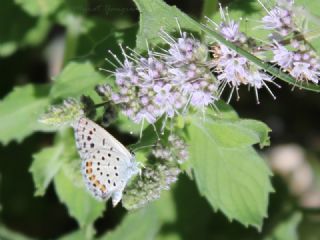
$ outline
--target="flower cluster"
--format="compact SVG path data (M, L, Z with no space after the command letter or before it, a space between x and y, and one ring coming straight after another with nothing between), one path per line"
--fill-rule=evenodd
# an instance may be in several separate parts
M311 47L302 42L295 40L290 44L294 50L289 50L284 46L277 42L275 42L273 50L273 54L274 54L272 62L278 64L281 68L287 72L297 80L301 82L305 81L311 81L316 84L319 82L320 70L320 60L315 51L310 48Z
M216 74L220 84L220 92L223 92L228 84L232 89L228 102L229 102L235 89L238 97L238 90L239 86L244 85L254 88L257 100L259 103L258 93L258 89L265 87L270 93L274 97L266 82L273 82L273 78L260 69L250 61L233 50L222 44L214 43L211 49L213 57L211 62L211 66ZM220 6L220 13L222 21L219 25L211 20L209 20L210 25L213 25L220 33L224 37L231 42L243 48L249 48L250 44L249 38L244 33L240 31L240 23L230 19L228 13L227 9L225 10Z
M180 172L178 165L187 160L189 154L188 153L186 144L183 139L175 135L171 134L168 138L167 144L157 144L153 149L150 158L154 158L156 162L153 166L149 166L143 169L142 172L141 177L136 179L131 185L127 187L122 200L123 205L128 209L134 209L139 208L152 201L160 198L160 195L163 190L169 190L172 183L176 182L178 176Z
M142 174L141 178L136 178L134 182L126 188L122 199L122 203L125 208L129 210L140 208L150 202L160 198L160 195L163 190L169 190L172 183L176 182L178 176L180 172L179 168L169 164L165 163L155 165L154 167L147 167L142 170Z
M171 134L168 138L168 145L172 147L169 147L165 146L162 144L157 144L152 151L152 154L158 159L159 159L171 162L176 162L180 164L184 162L188 159L188 155L187 146L183 139L175 135Z
M272 30L273 32L270 36L271 39L276 39L287 36L291 33L297 29L297 25L296 25L294 17L295 17L294 13L292 9L294 2L295 1L288 0L290 1L283 0L277 1L277 3L273 8L269 10L262 4L260 0L259 1L261 4L265 9L267 11L267 15L262 18L263 28L268 30Z
M169 49L160 53L153 52L149 49L147 57L143 57L132 51L130 55L122 51L125 59L122 64L119 60L120 67L117 67L114 73L116 86L117 88L113 89L108 85L101 85L96 88L97 92L106 98L110 98L116 105L119 105L123 113L135 122L139 123L145 120L152 124L163 115L170 118L181 113L190 105L197 108L203 108L214 102L217 98L217 92L218 87L217 82L207 65L208 49L197 40L183 32L177 40L170 37L167 33L163 32L163 37L169 45Z
M283 70L287 72L299 82L301 83L310 81L316 84L319 82L320 70L320 60L316 53L305 39L303 32L298 28L301 28L294 10L294 0L280 0L270 9L268 9L260 2L267 12L267 15L262 18L263 28L273 31L270 36L273 41L272 48L273 56L271 62L275 63ZM291 41L286 40L291 33Z

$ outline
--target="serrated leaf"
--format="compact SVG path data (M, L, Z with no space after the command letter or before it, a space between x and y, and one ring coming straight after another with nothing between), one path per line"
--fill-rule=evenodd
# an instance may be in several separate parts
M167 32L176 32L178 28L177 18L181 28L186 29L193 32L200 32L200 29L194 24L189 21L189 17L178 9L177 7L167 5L164 1L158 0L133 0L137 6L140 13L140 25L138 35L137 33L136 48L139 50L145 50L147 46L146 41L154 45L164 42L160 37L159 32L162 28Z
M94 95L94 87L99 84L106 82L107 78L100 73L98 71L90 62L70 62L63 70L54 80L54 84L50 92L50 97L53 98L79 97L81 95Z
M51 129L44 125L39 123L37 120L40 114L45 111L45 109L49 103L47 96L49 85L33 85L29 84L21 87L17 87L4 98L0 103L0 123L1 121L0 130L0 142L6 144L13 140L20 142L26 137L32 133L36 131L48 131Z
M244 119L239 122L239 124L240 126L245 127L249 129L255 133L259 138L260 147L262 148L270 145L270 139L269 134L271 131L271 129L264 123L260 121L249 119Z
M70 215L76 219L79 224L81 228L85 227L93 223L97 218L101 217L106 207L106 203L98 201L91 196L86 190L81 178L77 176L71 176L73 175L80 174L80 168L78 169L78 173L73 172L72 170L68 169L68 166L64 165L65 169L61 169L58 173L54 178L54 183L57 194L61 202L65 204L67 208Z
M269 133L271 130L266 124L260 121L249 119L240 119L237 114L230 105L226 105L223 101L219 101L216 105L218 110L215 111L208 109L206 113L207 117L205 117L206 121L211 123L211 130L219 144L224 147L233 147L250 146L259 143L261 148L269 145L270 143ZM191 115L191 122L193 117Z
M272 174L266 165L252 147L248 147L226 148L218 141L212 128L211 122L206 122L199 120L195 120L189 130L189 135L191 140L189 149L190 153L190 160L195 176L197 184L201 194L205 196L211 205L216 210L221 210L230 220L235 219L246 226L251 225L260 228L262 223L263 218L267 216L268 196L272 189L269 177Z
M39 19L31 17L22 10L12 1L4 1L1 3L0 14L0 56L8 56L15 52L18 48L23 47L29 45L34 45L40 43L45 37L48 31L50 25L48 19ZM13 20L8 20L9 19L15 19Z
M98 240L123 240L121 239L130 240L153 240L160 227L160 223L159 223L156 211L152 205L150 205L147 207L133 212L129 212L122 221L120 225L113 231L107 233Z
M35 194L37 196L43 196L48 186L56 174L59 170L63 163L64 158L63 160L62 156L65 150L64 144L56 144L56 145L42 149L41 151L33 155L33 161L29 171L32 173L33 178L36 189Z
M271 130L263 123L258 121L250 120L244 120L240 119L235 121L221 120L207 120L208 124L210 121L210 127L211 133L214 137L216 142L222 147L229 148L250 146L255 144L259 142L261 146L265 146L269 143L268 132Z
M15 3L21 7L24 11L33 16L47 16L53 13L59 6L62 2L62 0L54 0L46 1L40 0L36 1L24 0L15 0Z
M298 233L298 226L300 223L302 219L302 214L299 212L293 214L290 218L278 224L270 235L271 236L266 237L265 240L298 240L300 239Z

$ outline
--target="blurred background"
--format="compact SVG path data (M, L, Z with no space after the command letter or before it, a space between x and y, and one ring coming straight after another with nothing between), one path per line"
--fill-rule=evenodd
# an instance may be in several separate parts
M160 230L175 239L268 239L280 239L271 237L275 231L281 231L278 227L291 221L284 231L298 231L299 239L313 240L320 239L320 102L317 94L292 88L280 82L282 89L276 90L277 100L273 100L268 93L261 93L261 103L257 105L253 94L246 91L240 93L241 97L240 101L231 101L232 105L242 118L251 118L263 121L271 128L271 145L262 152L275 174L272 180L276 192L271 195L268 215L261 233L252 228L246 228L236 222L230 223L227 218L220 213L213 213L205 199L199 196L195 184L185 176L181 176L171 194L175 202L177 216L175 222L166 225ZM42 13L37 12L30 3L36 0L2 0L0 10L0 99L2 99L17 86L22 86L28 83L49 83L61 70L65 62L72 60L87 60L93 63L95 67L106 66L104 60L108 49L115 45L117 35L109 36L111 31L118 31L126 45L134 46L135 34L138 29L139 14L133 2L129 0L95 0L65 1L62 5L53 0L49 9L44 8ZM68 215L67 209L58 199L51 184L43 197L34 197L34 184L29 169L32 162L32 155L45 146L50 146L53 141L53 135L49 133L33 133L20 142L12 141L6 144L0 144L0 239L56 239L69 232L78 228L76 221ZM113 209L110 205L102 217L95 222L98 236L109 230L114 229L126 213L121 207ZM205 1L195 0L165 0L168 4L176 6L196 19L202 19ZM224 5L229 5L245 16L262 14L255 0L226 0L220 2ZM85 18L94 19L100 23L94 27L88 27ZM6 116L0 116L0 122ZM73 37L80 38L73 42Z

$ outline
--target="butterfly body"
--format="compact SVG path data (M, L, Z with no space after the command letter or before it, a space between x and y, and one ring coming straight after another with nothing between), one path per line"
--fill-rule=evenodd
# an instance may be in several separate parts
M82 173L88 189L98 200L108 200L111 196L114 207L121 199L123 190L130 179L140 171L138 164L135 160L135 157L116 139L104 129L89 119L82 117L73 125L75 132L76 143L79 154L82 160Z

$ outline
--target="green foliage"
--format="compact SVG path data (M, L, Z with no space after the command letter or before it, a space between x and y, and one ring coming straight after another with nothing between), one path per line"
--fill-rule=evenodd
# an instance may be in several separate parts
M147 240L153 240L156 234L159 229L159 224L158 219L155 208L151 205L143 209L127 214L120 225L113 231L98 239L99 240L118 240L122 239L131 240L141 240L139 239Z
M1 224L0 225L0 239L3 240L32 240L32 239L15 232L7 228Z
M0 56L6 56L10 55L15 52L18 48L26 46L39 44L46 36L48 32L50 24L47 19L38 19L30 16L21 10L18 6L14 4L14 1L7 1L2 1L0 11ZM35 2L33 1L27 1L30 2Z
M15 0L15 3L21 6L22 9L28 13L33 16L46 16L53 13L59 6L62 2L62 0L39 1L37 1L19 0Z
M59 98L74 97L78 97L81 95L93 95L94 91L94 87L98 84L104 83L106 81L106 77L99 73L95 67L89 62L85 62L81 63L77 62L70 62L58 76L54 78L55 83L52 88L50 92L50 97L54 99Z
M298 240L300 239L298 235L298 226L302 220L302 215L300 212L296 212L286 220L282 222L278 225L276 227L270 235L264 240Z
M43 196L48 186L61 167L65 159L62 158L63 152L66 151L65 146L61 143L55 145L51 147L44 148L37 153L33 155L34 160L30 168L30 171L32 174L36 189L35 194L37 196Z
M269 177L272 174L264 162L250 145L257 143L263 144L264 138L259 138L259 131L264 137L269 130L265 125L261 124L257 133L253 133L253 130L249 128L245 129L241 120L232 124L226 122L217 127L216 122L210 119L204 120L195 118L189 128L191 163L199 189L201 194L205 196L215 210L221 210L230 220L235 219L245 225L252 225L260 229L262 225L262 219L267 216L268 196L272 189ZM243 140L243 144L236 140L238 137Z
M81 229L65 235L58 239L61 240L77 240L81 239L86 240L91 240L93 239L92 235L93 236L95 232L92 226L88 226L88 227Z
M47 107L49 103L48 99L46 96L48 92L48 85L29 85L31 84L21 87L17 87L0 102L0 123L1 121L0 129L1 133L0 138L0 142L6 144L13 140L20 142L26 137L36 131L40 131L49 130L48 127L41 124L38 121L39 116Z
M79 224L81 228L86 227L92 224L99 217L101 217L105 209L106 205L104 202L99 202L90 195L86 190L84 184L80 175L79 160L75 161L78 167L73 168L65 165L58 173L54 178L54 183L57 194L61 202L63 202L67 207L69 214L76 219Z
M269 138L268 134L270 130L264 123L254 120L245 120L241 119L233 120L213 120L209 119L205 121L210 125L210 130L215 139L218 144L225 148L243 147L250 146L259 142L261 146L269 145Z
M155 0L151 1L147 0L134 0L139 10L140 14L140 24L139 31L137 35L136 46L139 50L146 50L146 41L153 45L155 45L164 42L159 36L159 31L162 29L168 32L176 32L178 27L177 18L181 28L186 29L190 31L199 32L199 29L196 24L190 22L189 17L183 13L178 9L176 7L172 7L160 0Z

